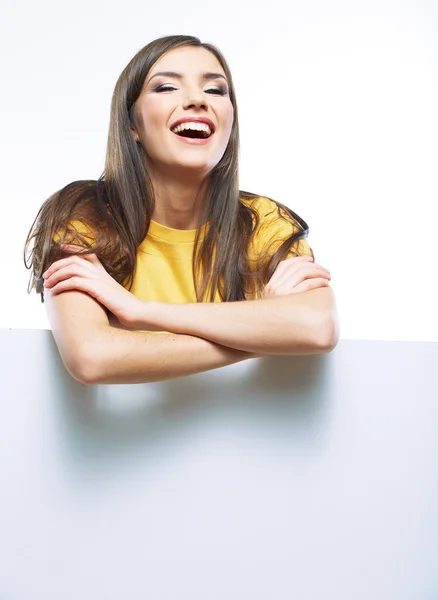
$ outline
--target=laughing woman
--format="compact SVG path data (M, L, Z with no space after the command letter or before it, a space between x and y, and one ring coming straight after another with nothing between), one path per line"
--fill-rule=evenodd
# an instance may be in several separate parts
M32 274L30 284L44 299L51 327L64 364L73 377L85 383L129 383L157 381L204 371L256 356L272 354L296 355L329 352L336 346L339 335L337 311L328 270L314 263L313 253L307 242L308 225L293 211L269 199L238 190L238 124L236 100L230 70L218 49L191 36L169 36L152 41L131 60L120 76L113 94L105 170L99 181L76 181L51 196L41 207L26 241L26 263Z

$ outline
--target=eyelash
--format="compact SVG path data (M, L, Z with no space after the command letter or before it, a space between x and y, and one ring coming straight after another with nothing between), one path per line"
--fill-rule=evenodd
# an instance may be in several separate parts
M210 88L204 91L209 92L214 94L212 95L217 95L224 96L227 94L227 90L224 88L219 87L217 88ZM168 84L163 84L154 89L154 92L160 93L161 92L171 91L177 89L173 86Z

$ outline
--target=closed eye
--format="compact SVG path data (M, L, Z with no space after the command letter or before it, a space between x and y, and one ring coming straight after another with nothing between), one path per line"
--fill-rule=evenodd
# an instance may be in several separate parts
M161 85L154 89L154 91L159 93L160 92L172 91L176 89L175 87L167 84L165 85Z
M227 94L227 89L225 88L220 87L216 88L209 88L205 90L205 93L209 93L210 94L223 96ZM163 84L154 89L154 92L159 93L164 92L175 91L177 88L171 85L167 84Z
M209 93L223 96L227 94L227 90L228 89L219 87L220 88L210 88L206 90L205 89L206 93Z

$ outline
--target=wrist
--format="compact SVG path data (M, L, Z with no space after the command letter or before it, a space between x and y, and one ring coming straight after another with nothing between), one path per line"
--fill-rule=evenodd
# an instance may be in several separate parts
M138 321L135 328L150 331L169 331L166 325L165 315L167 306L172 306L161 302L152 301L142 302L142 304L138 318Z

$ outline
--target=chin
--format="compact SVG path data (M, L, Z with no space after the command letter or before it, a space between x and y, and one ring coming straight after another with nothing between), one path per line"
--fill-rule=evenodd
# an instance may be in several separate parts
M215 165L210 162L197 160L188 160L186 161L180 161L177 163L169 166L170 169L175 172L183 171L190 174L201 176L205 176L209 174L213 169Z

